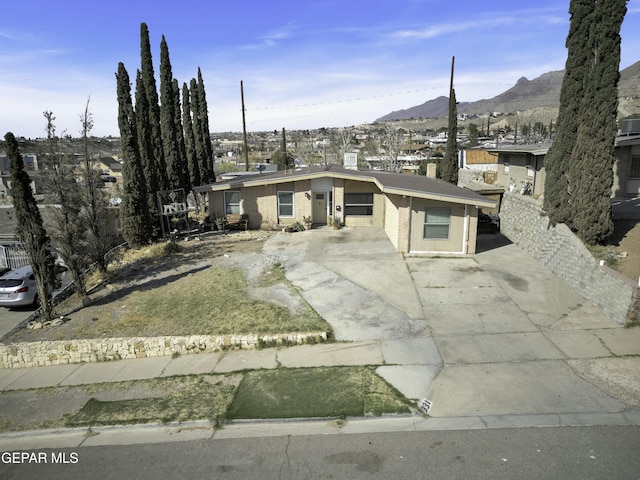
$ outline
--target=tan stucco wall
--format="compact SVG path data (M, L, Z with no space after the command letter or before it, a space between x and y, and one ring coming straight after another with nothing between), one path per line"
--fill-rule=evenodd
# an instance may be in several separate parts
M477 207L467 206L468 221L465 216L465 206L462 205L390 194L384 195L379 192L376 186L335 179L333 191L333 212L344 218L344 192L374 192L374 213L373 217L363 216L346 217L347 226L356 226L371 225L383 228L397 250L402 253L438 253L475 254L477 227ZM312 202L306 195L311 193L310 180L296 182L252 187L241 190L243 212L249 216L249 228L274 229L302 220L304 216L311 216ZM452 215L449 240L427 240L423 239L424 216L426 207L450 207ZM277 218L277 191L293 191L295 217ZM224 192L209 192L210 212L224 213ZM341 207L340 211L336 212L337 205Z
M421 252L428 253L452 253L461 254L466 253L464 249L465 229L465 206L430 200L413 198L411 213L410 252L415 253ZM429 207L446 207L451 209L451 220L449 234L448 240L428 240L423 238L425 215L425 209Z
M249 216L249 228L275 229L283 225L289 225L297 221L302 222L304 216L311 216L311 199L306 197L310 192L310 180L270 185L266 185L240 189L243 212ZM277 194L280 191L294 191L294 216L278 218ZM210 212L224 214L224 192L210 192L209 197Z
M385 219L383 227L387 235L396 249L399 250L398 245L398 236L399 214L399 207L394 201L401 197L394 195L389 195L384 198L385 206Z
M383 228L398 251L402 253L409 253L410 211L410 205L411 201L410 197L391 194L385 195L385 215Z
M353 215L343 216L345 225L350 226L374 226L383 227L384 223L385 207L384 198L377 186L373 183L369 183L346 180L344 182L344 193L373 193L373 216L361 216ZM342 209L344 212L344 205Z

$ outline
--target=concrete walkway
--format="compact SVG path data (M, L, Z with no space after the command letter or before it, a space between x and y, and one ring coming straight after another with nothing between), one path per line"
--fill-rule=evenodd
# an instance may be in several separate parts
M482 237L478 245L481 252L471 258L431 258L403 256L395 251L382 229L363 227L335 230L324 228L290 234L277 234L265 243L264 252L285 267L285 274L308 303L333 326L339 343L250 351L234 351L89 364L0 370L0 390L4 391L52 386L67 386L188 374L221 373L250 369L339 365L380 365L376 372L407 397L418 401L426 397L432 404L428 418L362 420L358 429L481 428L505 426L608 424L640 424L640 328L624 329L501 236ZM237 427L248 435L249 426Z

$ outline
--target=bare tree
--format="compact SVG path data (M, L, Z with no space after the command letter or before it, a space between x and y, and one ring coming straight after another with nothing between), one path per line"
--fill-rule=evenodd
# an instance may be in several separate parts
M78 187L72 165L65 161L63 156L60 152L60 139L56 134L54 122L55 117L51 111L46 111L42 113L48 122L46 126L48 153L53 168L44 172L45 187L49 195L47 213L48 225L51 237L58 253L62 258L68 268L77 292L84 296L86 292L84 278L84 273L88 266L86 243L86 235L87 227L82 211L82 192Z
M399 158L403 148L405 147L404 129L390 127L385 129L381 138L381 147L382 151L381 156L382 163L385 170L391 172L401 172L402 164Z
M105 255L113 244L108 226L107 199L101 188L102 184L99 172L94 169L90 156L90 150L89 141L90 133L93 128L93 116L89 108L90 97L88 97L84 111L80 114L81 132L85 161L83 175L84 191L85 197L84 201L87 226L87 255L90 261L95 264L99 271L106 272L107 261Z

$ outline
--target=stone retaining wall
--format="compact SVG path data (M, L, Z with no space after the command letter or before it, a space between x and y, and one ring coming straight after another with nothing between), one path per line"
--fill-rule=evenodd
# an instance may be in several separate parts
M91 339L60 341L23 342L5 345L0 343L0 368L14 368L107 361L125 359L166 356L168 355L218 351L226 349L250 349L280 345L319 343L327 341L327 333L326 332L259 335L210 336L202 335Z
M589 251L571 230L564 224L551 225L548 217L544 215L540 201L531 197L505 191L500 212L501 232L525 251L550 269L555 275L575 289L583 296L599 307L619 324L633 325L640 324L640 310L637 299L640 295L640 290L634 282L605 266L600 266Z

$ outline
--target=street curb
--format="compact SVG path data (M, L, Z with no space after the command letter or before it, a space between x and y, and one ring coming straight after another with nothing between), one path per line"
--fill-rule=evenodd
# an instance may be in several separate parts
M604 412L584 414L572 414L499 415L460 417L431 417L415 414L374 417L322 417L263 420L235 420L224 424L222 428L216 428L214 422L207 420L162 424L158 423L25 431L0 433L0 451L9 451L51 448L74 448L105 445L123 445L141 443L154 443L214 439L245 438L256 438L274 436L297 436L317 434L345 434L476 430L493 429L610 426L640 426L640 407L623 412ZM341 425L331 425L340 420L345 422Z

